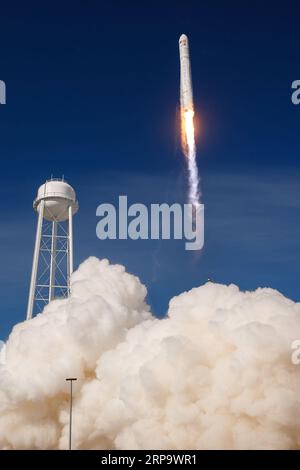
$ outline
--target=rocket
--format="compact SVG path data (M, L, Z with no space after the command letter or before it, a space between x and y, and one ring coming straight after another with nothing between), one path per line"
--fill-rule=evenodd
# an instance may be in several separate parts
M191 70L189 54L189 48L188 39L186 35L182 34L179 39L179 44L180 66L180 100L181 110L183 113L189 110L193 110L193 94L192 89Z
M187 159L189 188L188 195L188 199L193 208L197 210L200 206L200 202L199 179L196 158L195 128L194 125L194 110L190 61L188 39L186 35L182 34L179 39L180 71L180 90L181 122L181 143L183 153Z

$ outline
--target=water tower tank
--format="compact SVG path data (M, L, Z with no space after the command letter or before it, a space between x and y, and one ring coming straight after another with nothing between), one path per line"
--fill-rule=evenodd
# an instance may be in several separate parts
M78 203L76 200L76 195L74 190L66 181L59 179L52 179L47 181L39 187L36 199L34 200L33 205L34 209L39 213L40 204L43 199L44 201L44 212L43 216L45 220L51 221L55 220L60 222L68 219L68 210L71 205L72 209L73 216L78 211Z
M47 303L55 299L68 297L70 293L70 278L73 271L73 215L77 212L78 208L75 191L67 182L62 179L55 179L51 178L39 187L36 198L33 203L33 207L38 214L37 226L30 285L27 309L27 319L31 319L33 315L41 312Z

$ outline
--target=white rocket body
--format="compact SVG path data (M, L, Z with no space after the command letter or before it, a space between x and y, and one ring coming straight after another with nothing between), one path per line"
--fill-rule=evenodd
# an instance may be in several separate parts
M180 68L180 100L181 110L184 112L193 109L193 95L192 88L191 71L189 54L189 50L188 39L186 35L182 34L179 40Z

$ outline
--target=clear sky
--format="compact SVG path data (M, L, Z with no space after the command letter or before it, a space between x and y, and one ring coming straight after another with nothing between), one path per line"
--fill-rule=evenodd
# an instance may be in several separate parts
M0 78L7 84L7 104L0 107L1 202L0 289L1 299L0 338L4 340L13 325L25 317L36 224L32 203L38 186L51 176L64 176L77 190L80 209L74 220L76 266L91 254L124 264L129 271L139 276L148 288L148 300L155 314L164 316L170 297L213 278L217 282L238 284L243 290L270 285L295 300L299 300L300 256L300 108L291 103L291 82L300 78L299 41L299 4L285 1L280 8L275 2L201 1L59 1L44 2L27 0L1 3L0 54ZM181 33L189 35L197 122L198 161L206 216L205 246L201 256L186 252L183 243L138 241L99 241L96 237L96 207L102 202L115 202L119 194L127 194L130 202L184 202L186 195L186 178L184 160L180 150L178 117L179 77L178 39Z

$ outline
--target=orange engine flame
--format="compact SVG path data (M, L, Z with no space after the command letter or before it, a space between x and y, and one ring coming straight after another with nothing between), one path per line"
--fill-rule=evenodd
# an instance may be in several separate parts
M194 113L193 109L191 109L184 112L184 125L186 137L186 142L190 150L191 149L195 146L195 138L194 123L193 119L194 117Z
M181 116L181 124L182 142L182 146L183 152L187 158L190 154L190 153L195 151L195 140L194 119L193 121L194 115L194 111L192 108L182 111Z
M181 113L181 123L182 145L183 152L187 159L188 165L189 194L189 201L195 208L199 207L200 202L199 179L198 170L196 160L195 130L194 127L194 111L192 107L188 109L183 109Z

